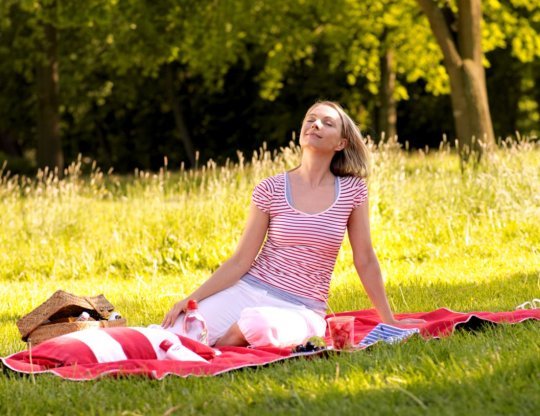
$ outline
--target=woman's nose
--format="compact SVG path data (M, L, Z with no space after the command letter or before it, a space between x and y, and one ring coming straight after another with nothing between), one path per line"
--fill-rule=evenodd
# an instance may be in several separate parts
M320 119L316 119L313 123L311 127L314 128L321 129L322 127L322 123Z

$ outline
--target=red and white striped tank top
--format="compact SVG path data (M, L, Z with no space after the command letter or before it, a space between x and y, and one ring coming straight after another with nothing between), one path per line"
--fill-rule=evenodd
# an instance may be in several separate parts
M270 216L267 239L248 273L268 284L291 293L326 303L332 274L338 253L344 237L349 217L353 209L362 204L367 198L367 186L365 180L357 177L339 177L337 182L338 190L334 203L325 211L315 214L308 214L295 209L286 198L287 180L287 173L282 173L264 180L255 187L252 198L255 205Z

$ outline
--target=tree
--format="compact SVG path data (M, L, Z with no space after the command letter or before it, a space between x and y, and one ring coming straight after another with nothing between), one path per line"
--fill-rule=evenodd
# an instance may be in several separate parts
M43 16L37 25L39 42L38 44L43 53L37 55L35 72L37 95L37 158L38 166L42 168L48 167L52 169L56 168L61 176L63 172L64 160L61 142L60 129L59 100L59 83L58 34L53 17L56 12L56 0L42 5Z
M440 7L435 0L417 0L428 19L434 35L442 51L444 58L444 63L450 79L452 105L457 135L461 145L461 156L466 162L473 153L481 156L483 148L482 144L489 146L494 143L494 135L489 106L483 63L481 24L482 16L480 0L457 0L457 11L452 11L448 6Z
M26 150L37 147L41 165L62 165L56 160L44 162L42 156L53 148L62 148L70 159L80 152L122 169L155 167L166 153L175 164L185 159L193 165L195 148L212 157L234 155L232 149L268 140L275 146L284 145L301 116L300 109L316 98L338 99L374 138L382 132L391 137L396 130L396 105L413 94L451 95L452 101L466 100L455 88L473 92L473 98L482 97L481 87L469 88L464 83L474 84L477 77L466 78L467 60L459 36L459 18L466 27L460 7L467 2L435 0L428 2L444 21L449 42L461 63L458 82L449 77L447 60L418 0L240 0L186 0L138 1L96 0L83 3L71 0L5 0L0 3L0 135L13 137ZM517 121L538 110L536 66L540 55L540 4L533 0L483 0L481 32L483 59L471 58L473 75L513 54L519 73L510 78L523 85L514 89L513 103L521 108L503 122L527 129L529 125ZM507 82L509 77L494 70L488 73L488 82ZM425 101L410 102L429 124L430 112L419 108ZM432 129L433 136L448 132L448 127ZM54 146L61 132L62 146ZM469 135L458 133L461 142ZM232 120L242 119L241 127ZM407 122L418 122L413 116Z
M82 6L73 2L59 2L55 0L21 1L7 0L1 4L0 13L4 18L0 21L3 46L0 50L0 56L8 66L7 71L12 73L9 82L19 75L33 88L32 100L29 104L34 107L32 111L35 115L35 128L36 156L38 167L56 169L59 175L63 175L64 159L61 126L61 108L64 101L61 97L62 60L82 48L81 44L75 44L66 37L62 37L63 31L79 24L91 10L102 5L97 2L91 5ZM84 72L83 66L77 69Z
M33 2L16 2L7 0L2 6L1 11L3 16L1 27L4 42L10 42L9 47L6 43L0 55L7 57L12 70L21 74L32 84L34 89L36 126L37 160L39 167L58 168L61 175L63 167L63 156L60 132L59 97L59 72L57 18L57 5L55 0L45 0ZM13 35L7 34L8 30L12 30Z
M494 120L494 126L498 136L503 137L517 133L535 136L540 130L540 93L540 78L538 77L540 60L540 3L535 0L484 0L483 4L484 18L483 26L484 36L484 51L489 54L489 65L492 69L488 83L488 90L492 86L490 91L491 107L493 111L497 111L498 115Z
M414 0L345 0L337 2L337 10L332 12L328 18L329 23L324 31L324 42L327 52L331 57L331 71L342 67L346 72L346 82L353 90L352 97L357 96L356 100L364 102L368 108L377 131L377 135L393 137L397 134L397 102L409 99L407 84L416 82L420 79L425 80L425 89L434 94L447 94L447 78L440 61L442 57L427 25ZM370 123L365 116L359 115L363 125ZM355 104L350 102L349 107L354 108Z
M382 53L380 57L380 77L379 100L378 128L380 132L385 132L387 137L392 138L397 135L397 109L395 95L396 74L395 67L395 53L393 49L388 46Z
M311 7L306 9L306 4L289 2L286 14L272 25L279 27L291 25L294 20L304 32L301 39L284 45L279 38L274 40L279 47L271 51L262 75L267 98L274 99L282 87L286 71L295 61L296 51L305 52L299 57L309 64L316 48L322 46L330 57L330 71L345 70L347 83L352 87L362 88L364 96L360 97L355 92L350 93L349 107L360 105L360 101L377 103L376 110L378 131L392 137L396 131L396 102L408 99L407 83L423 80L427 91L436 95L449 93L452 99L454 123L464 159L468 159L471 153L480 155L482 150L481 141L486 145L494 144L494 135L488 102L484 66L490 65L482 52L510 46L520 61L529 61L540 54L540 39L534 22L538 22L539 6L532 0L503 2L496 0L486 0L486 19L483 23L479 0L459 2L427 0L337 0L329 4L311 3ZM417 3L427 6L428 13L418 9ZM264 33L266 24L259 29Z

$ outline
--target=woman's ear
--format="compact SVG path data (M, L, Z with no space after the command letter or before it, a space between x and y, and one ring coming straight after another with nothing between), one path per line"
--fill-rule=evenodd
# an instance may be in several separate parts
M347 147L348 141L346 138L341 138L339 143L336 147L335 149L336 151L340 151Z

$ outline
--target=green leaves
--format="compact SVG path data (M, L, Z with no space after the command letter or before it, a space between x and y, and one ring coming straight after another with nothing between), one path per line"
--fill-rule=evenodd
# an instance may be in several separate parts
M531 0L513 0L509 1L491 0L486 0L482 3L484 10L484 15L483 36L484 48L486 52L498 48L503 48L510 44L513 54L522 62L531 62L540 56L540 5L537 1Z
M157 131L164 136L175 136L168 120L152 121L170 110L163 89L163 76L165 67L173 68L175 95L183 99L188 117L194 101L203 109L193 123L203 136L214 120L204 112L208 107L199 104L216 97L220 102L230 98L231 78L246 90L246 100L253 102L252 113L284 101L276 111L290 114L287 123L270 133L265 130L257 140L284 143L290 136L290 120L296 117L284 103L307 101L323 95L341 101L365 123L371 125L381 87L380 58L390 51L394 54L393 69L396 74L395 101L406 100L413 95L412 88L420 88L434 95L449 94L449 82L440 51L425 17L414 0L159 0L93 0L85 2L70 0L5 0L0 2L0 106L0 124L20 133L19 142L31 151L35 130L30 119L37 98L34 89L36 63L43 59L42 25L52 24L58 33L59 72L62 125L73 156L86 149L120 148L120 138L134 134L142 140ZM535 0L484 0L482 34L485 66L489 66L490 53L508 48L517 60L529 66L540 60L540 5ZM134 108L150 120L145 131L138 130L128 114ZM436 1L456 12L456 1ZM79 133L87 137L87 146L79 146ZM168 143L167 150L177 145ZM231 109L229 117L238 112Z

